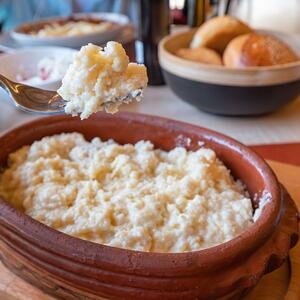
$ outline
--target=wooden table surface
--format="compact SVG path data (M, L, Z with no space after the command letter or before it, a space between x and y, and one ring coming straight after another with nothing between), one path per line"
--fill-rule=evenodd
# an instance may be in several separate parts
M251 146L251 148L257 152L259 154L266 159L280 162L300 166L300 141L299 143L281 144L261 145ZM299 130L300 132L300 127Z

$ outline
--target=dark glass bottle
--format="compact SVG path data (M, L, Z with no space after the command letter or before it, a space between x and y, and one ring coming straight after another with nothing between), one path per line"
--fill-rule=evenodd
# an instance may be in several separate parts
M205 22L205 0L187 0L187 9L188 9L187 13L188 25L191 27L198 27L203 23Z
M136 43L136 60L138 63L142 63L146 65L149 79L149 85L161 85L165 83L161 71L158 60L158 43L163 37L169 34L170 21L169 4L169 0L139 0L140 8L138 35Z

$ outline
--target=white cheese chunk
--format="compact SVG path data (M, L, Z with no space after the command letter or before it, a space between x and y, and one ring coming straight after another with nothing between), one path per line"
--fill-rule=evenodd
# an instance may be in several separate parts
M129 63L129 59L122 45L116 42L108 42L104 49L98 46L91 44L82 47L80 51L75 55L73 63L69 67L62 81L62 86L57 90L63 99L67 101L65 108L65 112L74 116L80 114L81 119L88 118L91 114L104 109L108 112L114 113L122 103L128 103L134 99L140 102L144 89L147 85L148 79L145 65L133 63Z
M143 251L160 252L183 252L207 248L227 241L237 236L253 223L253 211L251 202L242 185L231 177L230 172L218 158L212 149L202 148L194 152L178 146L169 152L154 148L150 141L140 141L134 145L130 144L121 145L111 140L105 142L96 137L90 142L86 141L82 135L77 133L71 133L46 137L11 154L9 158L9 166L0 177L0 194L15 206L20 208L35 219L67 234L94 242L117 247Z

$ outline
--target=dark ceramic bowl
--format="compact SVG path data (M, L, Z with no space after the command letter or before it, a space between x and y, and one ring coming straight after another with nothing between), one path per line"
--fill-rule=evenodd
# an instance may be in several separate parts
M295 99L300 93L300 61L282 65L267 67L253 67L245 69L235 69L222 66L207 65L186 60L175 55L177 49L189 47L190 42L194 34L195 30L189 31L168 36L161 41L159 47L159 59L166 82L170 87L181 99L192 104L200 109L211 113L232 116L244 116L266 114L277 110ZM295 50L300 55L300 44L296 37L271 32L283 40Z
M295 245L298 239L297 209L289 196L280 185L272 171L262 159L244 145L213 131L179 122L140 114L120 113L114 116L99 113L83 121L67 116L57 116L38 119L6 132L0 136L0 166L5 167L8 155L22 146L27 145L43 137L64 132L81 132L88 139L98 136L104 139L112 138L121 143L134 143L142 139L151 140L156 147L168 150L180 145L192 150L199 148L199 141L204 142L207 147L211 147L231 170L233 175L245 183L256 207L264 191L268 191L271 199L264 207L257 221L235 238L225 243L207 249L183 253L150 253L116 248L97 244L66 235L42 224L10 206L4 199L0 200L0 250L1 258L5 265L18 275L47 292L62 299L73 299L157 300L230 299L239 297L256 285L262 276L280 266L288 256L289 249Z

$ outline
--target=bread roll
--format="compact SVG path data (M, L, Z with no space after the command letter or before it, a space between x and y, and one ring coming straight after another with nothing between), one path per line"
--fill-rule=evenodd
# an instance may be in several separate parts
M225 66L235 68L247 67L256 66L269 66L288 63L296 61L299 59L295 53L284 43L274 36L255 33L251 33L237 37L230 42L224 52L223 59Z
M229 42L234 38L240 35L252 32L252 29L242 22L236 18L231 16L219 16L221 17L216 17L209 20L199 27L195 34L191 43L191 48L203 47L207 47L217 51L217 52L222 53L226 47Z
M215 51L207 48L202 47L200 48L196 48L192 49L182 48L177 51L176 55L182 58L193 61L206 64L222 65L222 59L220 55Z

